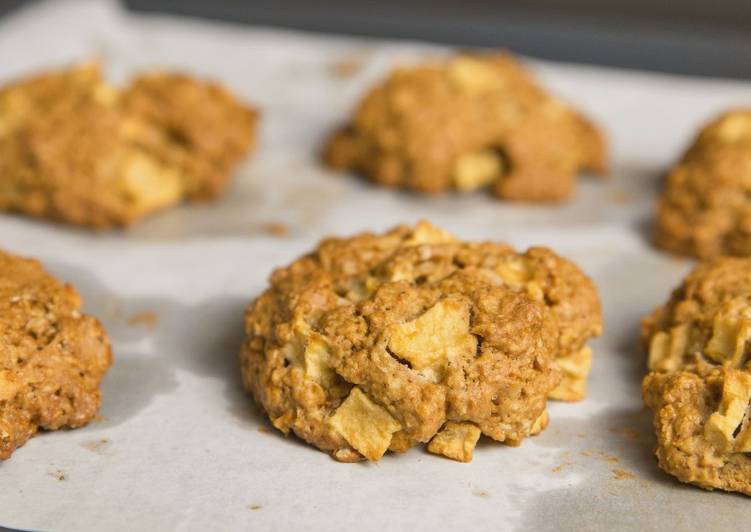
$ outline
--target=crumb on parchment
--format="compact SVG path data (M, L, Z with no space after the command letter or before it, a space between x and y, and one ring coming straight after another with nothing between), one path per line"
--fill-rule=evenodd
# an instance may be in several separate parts
M134 314L129 317L127 321L129 325L136 326L145 326L151 328L155 327L158 323L159 319L158 315L152 311L145 311Z

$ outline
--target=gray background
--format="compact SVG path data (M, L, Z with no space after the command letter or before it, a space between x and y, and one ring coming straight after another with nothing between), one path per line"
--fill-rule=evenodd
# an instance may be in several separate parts
M398 0L278 0L274 1L224 0L123 0L133 10L191 15L253 24L289 27L315 31L370 36L418 39L467 46L506 47L537 58L697 75L751 79L751 0L569 0L565 2L553 0L414 0L410 1ZM32 0L0 0L0 14Z

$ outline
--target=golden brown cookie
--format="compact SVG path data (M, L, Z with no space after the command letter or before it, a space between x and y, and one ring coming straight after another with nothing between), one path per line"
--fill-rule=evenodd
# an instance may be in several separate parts
M382 235L365 233L347 239L325 239L316 250L272 274L270 287L248 307L246 321L247 340L240 355L243 381L280 431L293 433L342 461L377 460L388 450L402 452L419 443L430 443L428 450L467 462L480 433L515 446L525 437L540 432L547 423L546 402L564 377L564 394L583 391L582 373L558 369L586 349L585 342L602 329L599 302L594 285L577 267L544 248L534 248L521 255L502 243L464 243L424 221L413 228L400 226Z
M707 260L698 264L673 293L666 305L659 307L642 322L642 337L645 348L649 351L648 366L649 371L670 372L688 368L720 365L733 368L739 368L748 365L749 350L746 344L751 337L751 259L726 257Z
M667 175L662 194L658 203L654 237L656 245L671 252L705 258L724 255L751 256L751 161L751 110L736 110L727 113L705 126L681 160Z
M680 479L710 489L715 488L751 494L751 462L743 453L751 451L751 433L746 425L751 395L751 368L749 361L751 330L751 258L715 258L700 263L674 292L667 304L657 309L642 322L642 338L648 353L649 374L645 377L642 387L645 404L654 411L657 437L656 453L661 468Z
M39 430L53 430L83 426L95 416L100 404L99 383L111 363L111 350L107 335L97 320L80 312L82 300L73 287L61 283L47 273L37 261L19 258L0 251L0 460L5 460Z
M655 414L654 424L657 436L656 454L660 468L684 482L691 483L706 489L719 489L751 495L751 459L746 453L751 452L751 432L748 416L751 393L751 373L747 369L737 370L717 367L702 375L689 370L669 373L652 372L645 378L642 389L645 403Z
M397 69L380 85L371 90L359 105L350 123L329 140L324 157L330 166L364 174L381 185L405 188L426 193L437 193L449 189L470 190L487 186L500 198L525 201L561 201L571 196L579 170L602 173L607 166L605 144L601 132L583 116L543 91L521 65L509 54L497 53L492 55L460 54L442 63L427 64L409 69Z
M186 200L208 200L222 193L229 181L233 169L254 145L257 113L239 102L219 85L194 79L184 75L159 72L139 76L126 88L118 89L103 81L98 63L88 63L66 70L49 72L11 84L0 90L0 199L0 209L96 228L130 225L151 213Z

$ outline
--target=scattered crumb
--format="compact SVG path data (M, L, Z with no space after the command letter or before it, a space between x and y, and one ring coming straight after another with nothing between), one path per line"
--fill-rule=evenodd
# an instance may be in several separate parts
M610 455L604 452L600 452L599 454L602 459L607 462L612 463L616 463L620 462L618 457L614 455Z
M353 76L359 72L363 68L364 61L362 57L353 56L347 58L341 59L332 64L330 71L331 75L336 78L348 78Z
M631 440L640 440L641 435L638 431L632 428L628 427L613 427L608 430L614 433Z
M281 238L288 236L290 232L289 227L284 224L275 222L270 222L262 225L261 228L262 231L270 236Z
M613 478L617 480L629 479L634 478L634 474L631 473L623 469L619 468L613 470Z
M623 190L618 190L613 192L610 196L610 201L615 204L620 205L627 205L633 203L634 199L632 195L628 192Z
M59 481L66 481L67 479L66 475L62 470L58 470L53 473L50 474Z
M257 511L261 509L263 507L260 505L255 504L250 506L249 505L249 509L253 511Z
M582 456L588 457L592 456L592 452L588 450L583 450L585 451L581 451L578 453Z
M257 429L258 432L266 434L269 433L269 429L267 427L263 426L259 426Z
M552 472L557 473L561 472L564 469L570 466L575 464L575 462L571 461L567 461L551 469Z
M577 433L576 437L577 436L579 438L585 438L586 436L586 434L582 433Z
M103 422L108 420L108 418L104 416L100 415L96 415L93 421L96 422Z
M151 311L146 311L135 314L129 317L127 321L129 325L136 326L146 326L152 328L157 325L158 321L158 317L156 313Z
M490 494L483 490L477 489L473 489L472 492L473 495L482 498L489 498Z
M97 453L101 453L105 448L109 446L110 442L107 438L103 438L98 440L94 440L82 443L81 446L90 451Z

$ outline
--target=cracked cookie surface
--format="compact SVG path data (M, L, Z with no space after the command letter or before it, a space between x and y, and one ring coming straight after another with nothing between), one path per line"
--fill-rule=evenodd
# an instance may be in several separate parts
M751 256L751 109L739 109L725 114L705 126L681 160L667 175L657 209L654 237L655 245L675 253L703 258L726 255Z
M469 190L488 186L498 198L525 201L561 201L572 195L577 173L584 170L600 173L606 169L606 152L603 136L591 122L573 109L544 92L520 64L509 54L498 53L490 55L460 54L441 63L426 64L409 69L395 69L384 82L366 94L348 125L331 137L325 150L324 159L330 166L363 174L381 185L405 188L426 193L438 193L448 189Z
M104 81L97 63L87 63L65 70L48 72L8 85L0 90L0 209L95 228L104 228L130 225L151 213L187 200L209 200L221 194L229 182L233 169L254 145L257 113L241 103L216 83L200 81L182 74L155 72L138 76L124 89L115 88Z
M585 342L601 330L599 300L593 284L577 267L544 248L533 248L521 255L505 244L462 242L424 221L413 228L402 226L381 235L366 233L349 238L324 240L317 249L271 275L271 286L249 306L246 316L247 339L241 353L242 381L281 432L292 432L341 461L378 460L387 450L402 452L419 443L431 443L428 450L462 461L469 461L480 433L513 446L543 429L547 422L546 401L558 391L569 399L570 386L561 389L560 382L573 382L571 375L557 363L586 349Z
M727 257L706 260L695 267L673 293L668 302L643 320L642 340L648 353L648 374L643 381L642 390L645 403L653 412L657 441L656 453L660 467L680 480L706 488L738 491L751 496L751 461L745 453L751 452L751 430L748 426L751 397L751 372L748 341L751 337L751 259Z
M47 273L37 261L0 252L0 460L6 459L39 430L53 430L83 426L95 416L100 404L99 384L111 361L111 349L106 333L97 320L80 312L82 301L72 286L62 284Z

